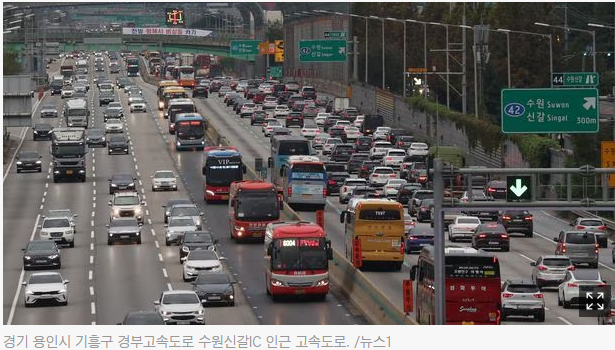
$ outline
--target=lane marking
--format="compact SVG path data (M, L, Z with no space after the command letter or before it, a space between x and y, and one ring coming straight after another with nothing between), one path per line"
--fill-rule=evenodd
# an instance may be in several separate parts
M166 268L162 268L163 276L166 278L168 278L168 276Z
M93 228L94 224L94 220L91 220L91 225Z
M43 196L44 198L47 194L47 191L44 191ZM47 184L48 184L48 183L47 182Z
M91 302L91 314L94 315L96 314L96 310L95 303L93 302Z
M89 270L88 275L88 279L91 280L93 279L93 271L91 270Z
M94 294L94 289L91 285L89 288L90 294L92 297Z
M163 262L163 258L162 254L159 253L158 255L159 261Z
M151 232L154 237L156 234L154 230L155 229L151 229Z
M558 319L565 323L567 325L574 325L574 324L570 322L566 319L564 317L558 316Z
M171 283L167 283L167 287L169 291L172 291L173 289Z
M22 267L19 279L16 290L11 307L9 314L8 320L7 321L7 325L11 325L13 320L16 308L16 305L18 300L24 277L25 273L24 269ZM33 240L36 233L37 227L41 216L38 214L36 218L35 222L30 239L31 242Z
M92 255L90 255L89 259L89 263L92 264L93 264L94 260L94 256Z
M96 202L93 202L93 208L96 208Z
M95 217L95 212L93 211L91 216L94 217Z
M93 239L95 236L95 232L93 231L91 231L91 238Z
M96 195L96 189L93 189L93 195Z
M45 201L45 197L42 198L42 203L46 202Z
M518 255L531 262L534 262L535 260L523 254L519 253L518 254Z
M159 245L158 241L155 241L155 245L158 250L160 248Z

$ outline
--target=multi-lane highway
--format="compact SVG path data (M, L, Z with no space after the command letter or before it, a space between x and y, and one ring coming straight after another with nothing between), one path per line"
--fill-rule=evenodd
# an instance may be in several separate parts
M366 323L363 319L346 306L345 302L332 293L325 302L284 302L274 304L265 294L261 245L241 245L229 244L227 222L226 207L221 205L207 206L202 199L201 152L176 153L166 134L166 123L155 107L157 103L154 87L144 84L138 79L149 107L147 113L128 113L127 98L123 92L115 91L126 111L125 130L131 141L130 155L107 155L107 148L92 148L87 157L87 181L83 183L54 183L50 173L49 141L31 141L31 130L27 131L20 150L38 150L44 164L42 173L16 173L14 161L8 169L4 182L4 194L3 307L5 324L116 324L130 310L153 309L153 300L157 299L162 291L170 289L190 289L191 285L182 281L177 246L166 247L164 242L163 205L171 198L192 198L204 211L204 228L220 236L220 254L227 258L225 267L236 279L236 303L234 307L216 307L207 309L206 324L330 324L349 325ZM77 214L76 223L77 234L75 248L61 248L62 267L59 271L68 280L68 306L25 308L21 283L31 272L22 270L22 250L29 240L38 238L37 226L47 210L69 208ZM109 202L108 179L115 173L132 173L138 180L136 184L139 193L145 201L145 224L142 228L143 241L141 245L127 244L107 245L105 225L109 222ZM174 169L183 180L177 192L151 192L150 174L163 169ZM98 104L98 93L95 84L91 83L91 89L87 96L92 111L90 126L103 127L102 108ZM43 103L52 103L61 111L63 103L59 96L45 96ZM64 125L62 119L43 119L56 126ZM34 113L34 122L40 121L38 108ZM113 81L116 75L109 75Z

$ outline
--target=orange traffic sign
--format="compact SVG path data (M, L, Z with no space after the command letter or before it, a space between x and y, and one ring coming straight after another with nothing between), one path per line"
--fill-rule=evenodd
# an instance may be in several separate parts
M263 54L265 55L270 54L274 54L275 52L275 43L265 42L261 42L263 43L259 43L259 54Z
M407 68L407 72L410 73L425 73L427 72L427 68L425 67L410 67L412 68Z
M615 141L601 141L601 168L615 168ZM615 187L615 174L609 174L609 187Z

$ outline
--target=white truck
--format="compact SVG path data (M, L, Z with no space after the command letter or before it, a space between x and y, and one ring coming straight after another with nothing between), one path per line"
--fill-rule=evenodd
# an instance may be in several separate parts
M335 114L340 113L346 109L350 106L350 99L345 97L335 97L334 100L333 111Z
M479 218L474 216L457 216L451 225L449 225L448 234L449 241L454 242L458 239L471 239L475 229L481 222Z

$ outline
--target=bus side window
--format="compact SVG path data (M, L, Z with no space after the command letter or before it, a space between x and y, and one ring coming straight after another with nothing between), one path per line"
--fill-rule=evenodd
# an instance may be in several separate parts
M418 265L414 265L411 267L410 274L410 278L412 281L416 280L417 275Z
M229 202L230 207L235 208L236 199L233 197Z
M273 242L270 242L267 247L267 251L266 252L267 256L271 256L272 255L273 247Z
M285 176L286 168L287 167L281 167L280 170L280 177L284 177Z

